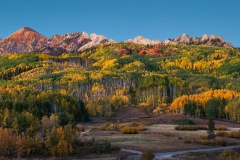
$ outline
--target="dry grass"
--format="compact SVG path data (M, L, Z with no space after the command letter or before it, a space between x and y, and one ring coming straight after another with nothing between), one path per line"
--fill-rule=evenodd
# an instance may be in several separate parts
M191 149L207 148L210 146L198 144L197 141L198 137L203 136L207 136L207 130L187 131L178 131L174 128L178 125L174 125L178 121L182 121L183 119L189 123L191 119L196 125L203 125L202 128L206 128L207 120L205 119L200 119L185 117L182 115L177 115L167 114L159 115L155 117L147 118L138 118L142 116L147 116L147 114L142 114L144 113L142 109L130 107L125 108L121 108L119 112L116 113L116 116L105 121L106 122L117 122L116 124L124 123L126 124L132 121L139 123L144 124L144 131L142 131L137 134L123 134L120 132L115 130L115 124L110 127L112 131L105 131L98 129L100 128L99 121L103 121L106 119L97 119L93 122L97 122L88 125L94 125L98 124L98 126L94 126L89 135L90 136L85 137L85 140L90 139L93 137L97 140L103 140L108 139L113 146L117 146L121 148L133 149L141 151L148 150L153 150L154 152L158 152L175 151ZM231 123L219 121L215 121L216 126L226 126L230 131L235 130L239 125ZM238 143L240 143L240 141L233 139ZM230 128L234 126L236 128ZM218 128L224 128L220 127Z
M187 138L188 139L192 142L194 142L193 141L192 137L196 136L197 137L200 135L207 135L206 131L202 132L202 131L191 132L187 131L177 131L174 129L176 125L151 125L153 126L148 126L144 127L148 130L143 131L138 134L129 135L127 134L123 134L117 131L108 131L94 130L90 132L88 137L90 140L92 136L93 137L98 140L102 140L107 139L111 142L113 146L117 146L123 148L134 149L142 151L147 150L152 150L155 152L174 151L190 149L199 148L205 148L208 146L204 146L196 143L188 143L184 142Z

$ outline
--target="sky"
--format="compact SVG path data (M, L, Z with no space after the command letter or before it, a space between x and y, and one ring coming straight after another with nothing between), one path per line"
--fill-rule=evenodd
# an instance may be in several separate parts
M185 33L192 37L199 37L205 34L213 34L221 36L227 41L230 41L235 47L240 47L240 0L0 0L0 38L5 38L20 28L27 26L37 31L43 35L50 37L55 34L63 34L71 32L82 32L102 34L117 41L121 41L133 38L140 35L150 39L154 39L163 40L180 36Z

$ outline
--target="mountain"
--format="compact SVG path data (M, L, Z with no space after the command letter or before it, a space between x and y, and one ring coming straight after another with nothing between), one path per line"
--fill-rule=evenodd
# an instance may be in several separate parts
M155 40L151 40L141 36L138 36L132 40L133 39L130 39L124 42L132 42L134 43L148 45L146 44L152 45L160 43L169 44L178 44L195 45L203 45L219 47L229 48L233 48L234 46L229 42L225 42L223 38L219 36L215 35L209 35L205 34L201 37L193 37L195 38L190 37L186 34L185 33L181 36L177 37L173 39L163 40L164 41Z
M92 47L94 47L100 44L108 44L115 43L115 40L109 39L103 35L98 35L94 33L89 35L85 32L79 33L81 32L69 33L61 35L57 34L49 38L28 27L23 27L11 35L4 39L0 39L0 56L3 55L15 53L30 52L41 52L55 54L60 54L66 52L68 53L82 51ZM203 45L220 47L229 48L235 47L229 42L225 42L223 38L219 36L213 35L206 35L206 34L201 37L196 37L192 38L188 36L185 32L183 35L176 38L162 41L156 40L151 40L146 38L142 36L138 36L132 40L130 39L124 42L132 42L138 44L148 45L153 45L161 43L168 44L177 44L198 45Z
M42 47L46 45L47 38L43 36L37 32L30 28L26 27L25 27L23 28L22 28L17 31L3 40L0 44L0 54L12 53L25 52L37 51L41 50Z
M40 52L58 54L56 53L71 52L76 52L79 50L84 50L100 44L107 44L114 43L114 41L110 40L106 37L102 35L92 34L90 36L86 33L85 32L81 33L78 32L65 34L61 35L57 34L53 36L50 38L44 36L40 34L34 30L28 27L23 27L11 35L6 38L2 40L0 40L0 55L10 54L14 53L31 52Z

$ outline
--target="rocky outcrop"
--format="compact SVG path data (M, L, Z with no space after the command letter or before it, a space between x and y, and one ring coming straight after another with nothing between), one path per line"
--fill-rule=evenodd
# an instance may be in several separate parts
M87 43L78 49L80 51L96 46L100 44L107 44L114 43L116 42L111 39L109 40L108 41L107 37L106 37L103 35L98 35L94 33L90 35L90 39L89 43Z
M114 43L114 41L102 35L92 34L89 37L87 33L84 33L86 32L80 33L78 32L61 35L56 34L50 38L44 36L40 34L32 29L28 27L23 27L11 35L6 38L2 40L0 40L0 55L10 54L14 53L33 52L41 52L55 54L66 52L68 53L80 51L96 46L100 44L107 44Z
M153 45L161 43L161 41L155 40L151 40L146 38L142 36L137 36L137 37L132 40L132 39L127 40L126 42L131 42L139 44L147 45L150 44L148 45Z

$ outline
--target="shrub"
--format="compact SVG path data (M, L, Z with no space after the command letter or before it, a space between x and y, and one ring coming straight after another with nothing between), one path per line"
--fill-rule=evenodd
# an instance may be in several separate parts
M119 129L119 125L118 124L110 123L105 123L101 125L100 128L101 130L110 131L118 131Z
M215 126L216 127L213 129L218 130L220 131L221 130L227 130L227 127L222 125L217 126L219 125Z
M221 138L216 138L214 139L199 139L198 142L203 145L207 145L216 146L214 145L226 146L227 145L227 141Z
M240 131L234 131L229 133L230 136L228 137L235 138L240 138Z
M234 131L230 132L219 132L215 135L223 137L236 138L240 138L240 131Z
M144 124L140 124L137 128L138 131L142 131L146 130L146 129Z
M208 130L208 126L206 125L199 125L199 130Z
M154 156L154 155L153 151L149 150L147 150L143 152L141 156L141 160L153 160Z
M111 153L113 149L110 141L105 140L103 141L95 141L94 138L92 142L93 144L93 152L99 154L107 153Z
M220 131L222 132L218 132L217 131L216 136L223 137L228 137L228 132L224 132Z
M89 125L88 128L90 130L99 129L99 127L91 125Z
M182 120L177 120L175 123L178 125L195 125L195 124L192 120L184 119L180 119Z
M121 130L122 133L127 134L137 134L138 133L138 129L137 131L136 127L132 127L126 126L127 127L123 127Z
M218 130L219 131L223 130L227 130L227 127L222 125L216 125L214 128L214 130ZM197 125L199 126L199 130L208 130L208 126L206 125Z
M83 125L79 124L78 123L75 127L78 132L80 132L84 131L84 129Z
M180 126L176 126L175 129L175 130L186 131L192 131L199 130L199 126L191 125L178 125Z
M102 124L100 127L101 130L110 131L121 131L122 133L131 134L135 134L139 132L137 131L141 131L145 130L145 128L144 124L132 122L133 123L125 124L109 123ZM129 132L132 132L130 133L128 133L128 132L129 129Z

